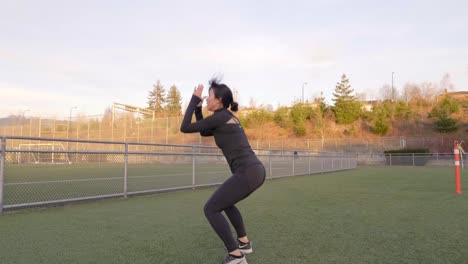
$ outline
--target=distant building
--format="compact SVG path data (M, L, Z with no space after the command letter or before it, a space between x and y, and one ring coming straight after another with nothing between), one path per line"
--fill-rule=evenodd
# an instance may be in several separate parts
M320 105L319 103L306 101L305 104L307 106L311 106L309 107L316 108L320 106Z
M368 101L360 101L361 103L361 110L365 111L370 112L374 109L372 108L379 103L381 102L378 100L370 100Z
M247 115L259 109L256 108L248 107L245 108L240 108L237 114L240 115Z
M445 93L441 94L436 97L436 101L438 101L446 95L450 96L453 99L459 101L468 101L468 91L462 91L452 92L448 92L446 91Z

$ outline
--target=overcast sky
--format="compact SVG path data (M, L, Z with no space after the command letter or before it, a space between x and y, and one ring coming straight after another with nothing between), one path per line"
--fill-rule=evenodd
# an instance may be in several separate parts
M258 104L288 105L301 97L302 84L306 81L305 94L306 100L323 92L328 102L341 75L345 72L356 92L368 94L368 99L375 97L379 88L385 84L390 84L393 71L395 87L401 88L407 82L432 82L439 83L445 73L449 73L456 90L468 90L468 1L359 1L313 0L305 1L202 1L95 1L58 1L44 0L40 1L0 0L0 117L29 110L26 115L67 117L72 106L78 106L77 114L100 114L114 102L145 106L148 92L158 79L168 88L174 84L179 88L185 101L189 100L194 86L199 83L206 84L215 73L224 73L224 83L239 92L239 104L246 106L252 97Z

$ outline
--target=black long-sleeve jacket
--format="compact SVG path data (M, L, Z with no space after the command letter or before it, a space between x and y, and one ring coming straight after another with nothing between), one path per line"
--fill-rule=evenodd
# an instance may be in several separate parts
M248 141L244 131L238 120L228 109L224 108L218 109L210 116L203 118L202 112L202 108L196 106L201 100L198 96L193 95L185 113L185 115L181 125L180 131L184 133L194 133L198 132L203 136L214 136L216 145L221 149L230 167L232 172L249 165L261 163L256 156L251 147ZM197 122L191 123L193 113L195 113Z

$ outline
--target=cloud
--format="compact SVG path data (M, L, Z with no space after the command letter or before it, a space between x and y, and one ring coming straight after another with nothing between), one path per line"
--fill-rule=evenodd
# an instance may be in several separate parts
M2 99L2 104L0 104L0 115L5 116L11 114L16 114L27 109L31 110L30 114L43 116L52 115L57 115L66 116L66 113L71 106L79 106L83 109L89 106L99 103L97 99L89 96L81 95L68 95L45 90L41 91L33 90L22 87L15 86L5 83L0 83L0 96ZM99 105L99 112L102 112L104 108L100 103ZM96 110L90 108L91 111Z
M21 83L34 82L34 87L38 88L47 89L50 87L62 87L73 93L92 93L95 95L105 95L107 91L102 90L103 87L114 87L114 88L131 86L140 76L137 71L132 71L137 63L135 59L123 58L118 52L112 53L112 51L102 52L81 50L78 52L62 52L44 53L11 49L7 50L4 49L0 54L1 59L0 68L9 77L3 79L13 83L15 79ZM28 78L24 78L25 73L27 73Z
M229 68L239 68L245 71L276 69L308 69L328 67L334 64L334 50L330 48L326 48L308 41L298 44L302 40L292 39L285 40L274 37L263 37L246 37L235 39L229 39L215 42L207 43L186 51L185 57L199 64L210 64L219 65Z
M2 100L8 101L25 102L48 101L66 101L75 100L76 96L72 96L62 95L45 91L35 91L28 89L19 87L15 87L7 84L0 83L0 95L2 96Z

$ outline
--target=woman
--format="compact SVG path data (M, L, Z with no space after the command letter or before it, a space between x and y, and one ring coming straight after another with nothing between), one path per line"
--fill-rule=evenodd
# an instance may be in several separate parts
M228 163L233 174L216 190L205 204L204 211L207 218L212 227L224 243L228 253L222 264L247 264L245 253L253 252L251 244L247 236L242 217L235 204L244 199L261 186L265 179L265 168L253 152L239 120L230 112L238 110L238 104L234 102L231 90L224 84L220 84L217 79L210 80L209 96L207 100L207 109L214 113L210 116L203 119L202 110L202 97L203 85L199 85L195 89L181 125L181 132L186 133L198 132L203 136L214 136L216 144L222 151ZM232 235L229 223L223 215L224 211L237 232L237 242ZM190 123L194 112L197 119L196 123Z

